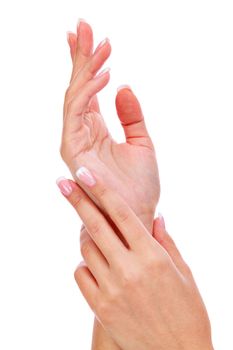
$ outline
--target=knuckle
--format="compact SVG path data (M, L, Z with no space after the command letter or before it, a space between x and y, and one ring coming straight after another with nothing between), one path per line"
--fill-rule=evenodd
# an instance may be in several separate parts
M101 224L97 221L94 221L90 226L88 229L89 232L91 236L97 236L101 233L102 229L102 228Z
M133 288L138 285L138 284L140 281L140 272L126 271L124 271L123 275L122 273L121 283L123 288L127 288L127 289L131 287L132 288Z
M80 193L78 193L76 192L73 199L72 200L72 204L74 208L78 211L78 209L83 198L82 194Z
M102 301L98 303L97 309L97 313L101 320L105 324L109 322L110 317L111 313L111 309L109 303L105 301Z
M99 198L102 198L106 196L107 192L107 188L105 187L101 187L100 189L99 187L98 194Z
M123 206L117 206L115 210L115 214L118 219L121 223L127 222L129 218L129 214L125 207Z

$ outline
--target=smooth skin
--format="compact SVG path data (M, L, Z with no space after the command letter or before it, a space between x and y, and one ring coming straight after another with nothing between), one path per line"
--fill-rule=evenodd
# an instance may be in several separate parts
M102 174L111 188L119 191L151 233L155 209L159 199L160 189L159 176L154 147L146 128L140 104L130 88L123 88L116 94L116 110L126 136L126 142L118 144L113 140L104 122L96 94L107 85L110 78L109 71L95 81L93 78L108 58L111 52L111 46L108 39L102 46L98 45L93 55L93 34L91 26L81 19L76 33L69 32L67 36L73 67L69 85L65 95L63 115L63 129L61 147L61 155L77 182L75 171L80 164L90 166ZM92 350L118 349L108 337L95 318L93 334ZM90 197L91 195L87 188L83 187ZM91 198L100 205L95 197ZM139 185L138 178L142 179Z
M109 189L99 174L91 172L95 181L90 188L92 195L97 198L114 224L118 229L127 243L127 247L114 231L112 226L94 203L76 183L70 180L62 179L58 184L61 190L65 187L69 188L69 192L63 193L75 209L83 222L91 238L82 245L82 252L85 261L80 264L75 272L75 278L82 293L96 316L107 332L123 350L213 350L211 338L211 329L207 312L190 270L170 237L162 225L155 225L155 240L151 235L140 220L122 197L117 193Z
M70 83L66 91L64 103L64 120L61 146L60 150L62 158L68 166L75 180L81 185L76 176L75 172L79 166L87 166L90 170L97 171L105 180L108 187L120 193L151 233L155 210L160 194L159 175L154 146L148 133L140 105L133 91L129 88L120 89L116 96L116 110L126 136L126 141L120 144L114 141L107 128L101 113L96 94L108 84L110 77L109 70L98 77L96 75L111 54L111 46L109 40L99 44L93 54L93 33L89 24L81 20L76 33L69 33L68 38L73 65ZM92 197L88 189L83 187L89 196L100 206L97 199Z

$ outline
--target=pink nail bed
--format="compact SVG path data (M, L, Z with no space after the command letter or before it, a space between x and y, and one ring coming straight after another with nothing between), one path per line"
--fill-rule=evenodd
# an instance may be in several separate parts
M59 188L61 192L64 196L69 196L72 192L72 188L68 180L64 177L61 177L56 180L56 183Z
M95 185L96 184L96 180L95 179L91 173L86 167L82 166L76 171L76 175L79 180L89 187L91 187Z

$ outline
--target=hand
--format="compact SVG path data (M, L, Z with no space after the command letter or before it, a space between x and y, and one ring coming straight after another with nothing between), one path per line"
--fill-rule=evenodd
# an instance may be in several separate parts
M127 243L128 247L123 244L101 212L79 186L70 180L61 180L58 184L62 192L74 207L82 220L92 240L83 245L82 252L85 258L85 263L80 265L75 272L75 277L80 289L90 306L105 329L120 347L126 350L163 350L167 349L180 350L208 350L212 349L210 324L206 310L190 270L182 258L174 243L165 230L163 226L155 225L156 236L158 240L153 239L136 215L119 195L106 187L101 178L96 173L91 174L86 168L86 175L81 174L79 179L87 185L89 184L91 193L99 200L109 217L119 230Z
M92 53L93 41L93 36L92 31L89 25L82 21L79 28L78 33L79 37L77 41L77 34L69 32L67 36L68 41L70 48L71 57L73 64L73 69L72 73L71 80L72 81L74 77L83 67L89 60ZM94 321L92 343L92 350L99 350L97 349L106 350L120 350L116 343L107 335L102 326L96 318ZM90 104L90 108L97 112L100 112L97 96L94 96Z
M155 207L159 199L160 190L159 177L154 147L147 131L139 102L130 88L121 89L116 95L116 108L126 136L126 142L119 144L112 139L102 118L96 96L97 92L104 88L110 79L109 71L96 78L95 76L111 53L111 47L108 40L92 54L93 44L93 36L91 28L87 23L81 21L78 30L78 37L72 33L68 36L73 64L73 70L69 86L66 92L64 104L64 122L61 149L62 158L68 166L75 180L77 180L76 173L77 167L86 166L95 171L102 177L104 177L107 185L119 193L128 203L149 230L152 230ZM87 187L83 187L87 193L91 195ZM91 198L100 205L95 197Z

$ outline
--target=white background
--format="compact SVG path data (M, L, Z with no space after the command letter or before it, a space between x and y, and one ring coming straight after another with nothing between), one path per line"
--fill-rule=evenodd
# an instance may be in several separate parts
M212 325L215 349L233 349L232 335L233 291L232 281L233 259L232 249L233 147L232 129L233 107L232 101L233 91L233 16L232 1L199 0L123 1L85 0L44 1L4 1L0 4L0 119L1 185L0 258L0 348L5 350L22 349L90 349L92 316L74 281L73 272L80 259L78 241L80 222L75 213L60 194L55 184L56 177L70 175L59 155L63 100L71 72L71 63L66 37L66 30L75 31L77 19L82 16L94 27L95 45L106 36L110 38L112 46L112 54L106 65L111 67L111 81L100 95L102 111L110 130L117 140L124 140L116 115L114 103L117 85L130 84L141 102L148 127L156 147L161 178L162 191L159 209L165 217L168 230L174 238L192 269L208 309Z

